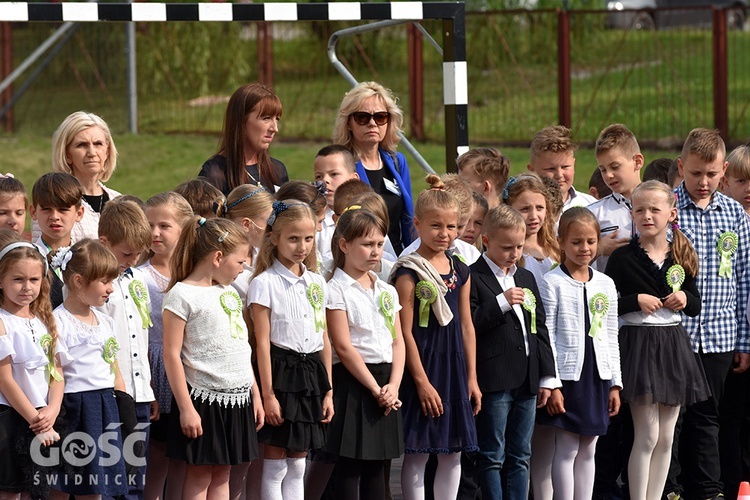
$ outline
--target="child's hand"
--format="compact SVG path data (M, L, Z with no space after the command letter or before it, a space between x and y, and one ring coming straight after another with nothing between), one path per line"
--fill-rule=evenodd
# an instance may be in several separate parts
M199 437L203 434L200 416L194 408L190 407L187 411L180 413L180 423L183 434L190 439L195 439Z
M41 442L43 446L49 446L56 442L60 440L60 436L54 429L50 429L50 430L36 434L35 439L37 439Z
M614 387L610 389L608 406L609 416L611 417L615 416L619 413L620 405L620 387Z
M160 409L158 401L154 400L156 401L151 402L150 405L150 421L158 421L160 417Z
M537 403L537 409L544 407L547 403L552 391L549 389L540 387L538 392Z
M265 421L271 425L276 426L281 426L284 420L281 415L281 408L279 403L274 394L265 396L263 405L265 416Z
M472 403L473 411L473 415L476 416L481 409L481 403L482 395L477 383L476 380L469 382L469 398Z
M434 418L441 416L444 412L444 410L440 395L432 385L428 382L417 386L418 395L420 402L423 414Z
M686 307L687 303L687 298L685 292L680 290L669 295L664 299L663 306L672 310L678 312L682 310Z
M551 392L546 404L547 410L550 415L564 414L566 411L564 407L564 398L561 391L559 389L555 389L551 391Z
M40 409L30 427L31 430L36 434L51 431L60 409L47 406Z
M615 231L608 235L601 237L598 246L598 254L604 256L609 256L615 250L629 243L629 238L617 238L618 232L619 234L619 229L615 230Z
M646 294L638 294L637 299L640 307L642 311L647 314L653 314L657 310L663 306L661 299L652 295Z
M262 404L254 405L254 413L256 428L256 432L260 430L264 426L265 422L265 412Z
M384 407L392 407L394 403L398 400L398 388L389 383L390 384L386 384L380 388L380 392L378 398L377 397L379 406Z
M514 305L523 303L525 297L525 293L522 288L518 287L514 287L507 290L503 293L507 301L511 306Z
M326 424L330 422L334 414L334 409L332 397L332 390L329 390L324 397L322 403L323 414L324 418L320 422Z
M388 416L391 412L392 411L398 411L398 409L402 407L402 403L401 401L397 399L392 405L387 407L384 413L385 416Z

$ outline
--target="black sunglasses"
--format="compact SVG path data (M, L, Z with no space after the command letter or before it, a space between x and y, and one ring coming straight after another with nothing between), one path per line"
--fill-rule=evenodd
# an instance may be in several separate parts
M350 115L358 125L368 125L371 119L375 120L376 125L381 126L387 124L390 120L390 112L378 112L374 113L360 112L355 112Z

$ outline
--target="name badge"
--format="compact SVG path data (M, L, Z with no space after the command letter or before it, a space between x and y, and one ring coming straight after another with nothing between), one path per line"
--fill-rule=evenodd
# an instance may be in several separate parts
M401 190L399 186L395 182L390 180L386 178L383 179L386 189L392 193L398 196L401 196Z

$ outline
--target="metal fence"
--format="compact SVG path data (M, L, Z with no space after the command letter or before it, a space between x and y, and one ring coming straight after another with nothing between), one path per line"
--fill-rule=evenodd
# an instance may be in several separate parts
M610 11L527 10L468 13L466 22L469 89L469 136L472 143L527 144L538 128L557 123L570 124L580 141L593 141L602 128L613 121L627 123L643 143L675 144L695 126L720 127L731 142L744 141L750 134L748 111L750 100L750 33L740 25L721 25L727 18L708 9L672 9L673 14L686 14L689 20L682 26L659 26L652 30L636 30L634 22L614 23ZM322 21L311 23L137 23L138 122L141 133L219 133L227 98L238 85L262 79L271 83L285 105L280 135L285 139L329 139L340 100L349 87L328 62L325 45L332 32L356 23ZM68 113L82 108L101 114L117 132L127 131L125 28L124 23L83 23L42 70L13 108L12 129L19 133L37 133L48 136ZM422 66L415 65L415 51L407 51L411 35L404 25L341 40L339 57L359 80L375 79L393 90L407 114L421 100L423 112L406 132L434 142L443 141L442 58L426 41L420 41ZM0 67L16 67L60 26L52 23L13 23L4 39L0 61L12 56L13 64ZM422 26L437 40L442 40L440 22L425 21ZM29 69L12 89L19 93L33 70ZM702 22L693 22L698 13L705 17Z

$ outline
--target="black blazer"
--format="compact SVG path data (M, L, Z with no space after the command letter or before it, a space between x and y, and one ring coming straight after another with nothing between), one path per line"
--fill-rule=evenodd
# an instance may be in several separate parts
M517 389L523 385L528 371L529 377L529 388L533 394L537 394L540 377L556 375L554 359L545 320L544 308L534 276L530 271L519 267L514 276L516 286L531 289L536 298L536 319L537 333L532 335L530 326L531 314L523 308L523 312L529 344L529 357L526 356L523 332L519 319L513 310L503 313L497 302L496 296L504 291L484 258L480 257L471 267L471 303L472 315L476 336L476 360L478 384L482 392L492 392Z

